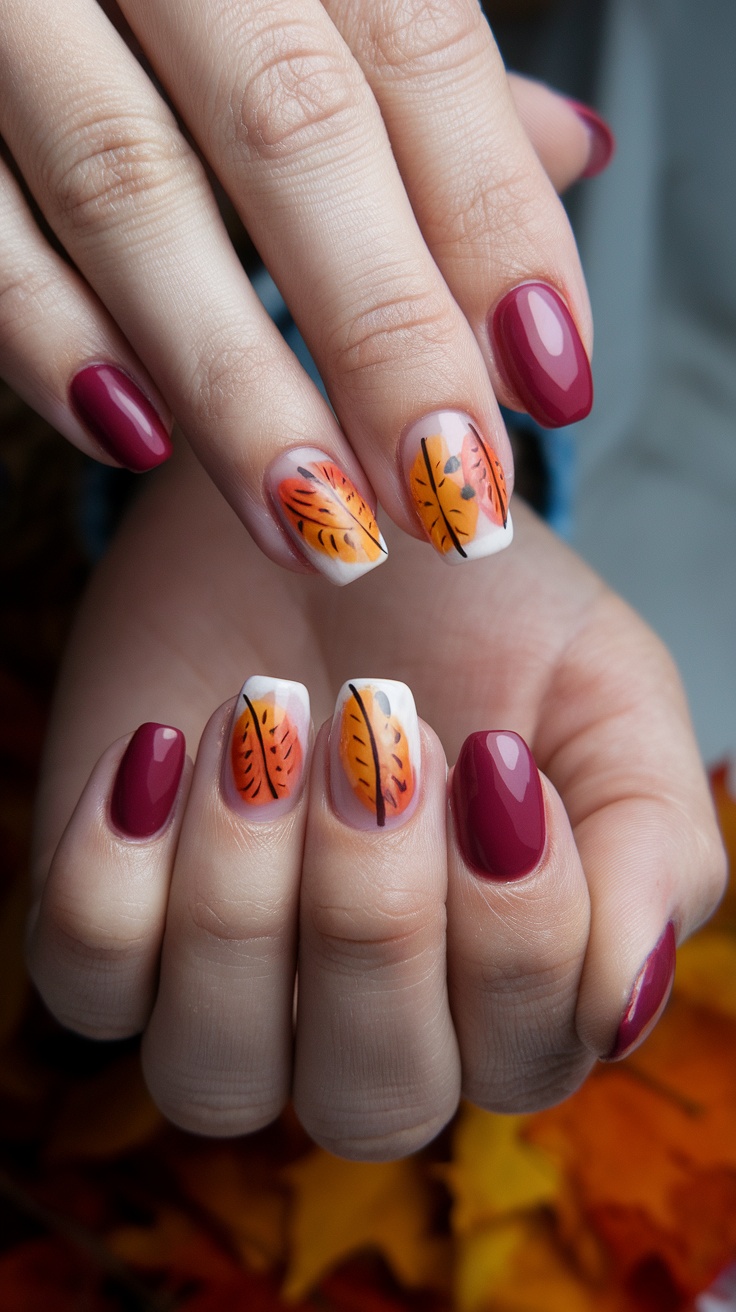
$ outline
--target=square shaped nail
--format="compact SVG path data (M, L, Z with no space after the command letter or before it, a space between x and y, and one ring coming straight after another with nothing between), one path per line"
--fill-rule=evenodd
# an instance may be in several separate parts
M283 453L269 468L267 484L277 516L301 554L321 573L338 585L348 584L381 564L387 557L387 548L372 509L348 476L332 458L315 448L301 448Z
M336 811L345 822L358 829L394 828L404 823L414 811L418 798L421 763L420 738L415 704L410 689L403 683L391 680L354 679L343 685L337 698L330 738L330 774L332 798Z
M504 473L498 456L475 422L466 414L453 411L438 411L423 417L409 428L402 439L402 457L405 476L417 514L429 540L445 561L452 564L493 554L510 544L513 535Z

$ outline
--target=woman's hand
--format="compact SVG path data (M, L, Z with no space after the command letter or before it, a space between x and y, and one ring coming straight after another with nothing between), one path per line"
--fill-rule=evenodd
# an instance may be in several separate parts
M448 560L497 550L510 539L507 505L513 470L497 399L553 425L578 420L590 408L591 317L574 241L554 189L599 166L612 149L604 126L539 85L507 77L477 1L355 0L125 0L102 7L94 0L0 0L0 133L18 172L68 259L61 257L37 225L25 195L0 158L0 369L23 396L84 451L143 471L167 458L172 414L201 461L263 550L276 562L297 570L313 565L338 582L348 581L386 559L372 514L375 492L396 524L414 536L426 535ZM281 290L325 380L334 414L265 314L233 250L209 185L217 175ZM455 457L464 467L446 486L450 502L427 509L422 460L432 483ZM474 482L459 449L472 424L482 459ZM482 510L450 532L463 488ZM314 497L336 539L310 528ZM438 450L423 450L428 433Z
M291 577L264 560L194 462L182 462L145 493L91 587L62 676L38 807L37 910L31 944L32 972L51 1007L64 1022L92 1036L113 1037L144 1029L144 1064L153 1095L172 1120L211 1135L247 1132L273 1117L292 1090L298 1112L315 1139L338 1153L365 1158L403 1154L427 1141L451 1115L460 1089L480 1105L510 1111L539 1107L569 1094L597 1058L625 1052L642 1036L668 992L675 945L710 913L724 885L723 854L678 678L665 651L642 622L520 504L513 550L460 572L443 571L417 544L396 534L390 563L336 601L324 582ZM302 787L308 744L302 692L279 693L302 757L286 808L279 800L270 819L247 804L247 751L258 746L245 697L231 697L245 676L261 674L308 685L317 724L332 715L339 685L369 677L374 697L362 696L382 760L388 721L399 734L395 775L381 827L353 767L374 760L357 707L361 743L342 745L342 722L317 736L308 786ZM141 829L140 792L113 781L133 728L146 720L183 728L196 758ZM384 682L397 679L411 686L425 724L416 728L410 703ZM268 709L263 684L244 688L258 716ZM161 822L171 806L171 819L151 837L125 838ZM446 803L445 756L454 761L467 735L453 774ZM299 983L293 1044L292 1005L297 955ZM541 776L518 741L531 745Z

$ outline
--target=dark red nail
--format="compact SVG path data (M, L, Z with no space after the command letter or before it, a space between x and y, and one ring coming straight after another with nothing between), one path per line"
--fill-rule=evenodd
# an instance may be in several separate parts
M543 797L538 771L532 755L523 739L515 733L507 731L474 732L464 741L453 775L453 809L459 845L467 863L480 874L501 879L510 879L526 875L538 864L545 846L546 832Z
M514 288L500 301L492 315L491 332L497 361L505 380L529 414L543 426L553 428L579 421L589 413L593 403L593 385L589 361L573 320L563 300L553 288L544 283L530 282Z
M587 166L580 177L587 178L596 176L605 170L613 159L616 149L616 140L613 131L603 118L593 108L570 98L568 102L588 129L590 137L590 152Z
M163 827L171 812L179 785L185 758L185 739L181 730L154 723L144 723L134 734L121 761L115 781L111 801L111 815L115 827L128 837L137 838L149 837Z
M173 447L165 427L152 405L130 378L119 369L109 364L98 363L87 366L75 375L70 384L70 403L77 417L109 455L132 472L144 472L161 464L171 455Z
M607 1060L617 1060L627 1055L645 1039L657 1023L668 1001L674 979L676 952L676 942L673 924L669 922L664 932L637 975L628 1003L619 1027L615 1044Z

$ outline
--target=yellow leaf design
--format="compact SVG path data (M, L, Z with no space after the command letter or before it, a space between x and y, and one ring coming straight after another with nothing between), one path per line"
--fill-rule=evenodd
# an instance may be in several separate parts
M326 461L298 467L298 477L284 479L278 487L279 498L290 523L307 546L324 555L350 563L374 561L386 553L375 516L352 482L336 464Z
M340 743L340 759L355 796L368 809L375 813L377 825L384 826L387 817L400 815L406 810L414 794L415 780L406 733L398 719L392 715L389 699L383 690L364 687L359 691L350 683L350 695L343 708Z
M440 553L445 554L454 549L462 556L466 555L464 547L474 538L478 519L478 506L475 488L465 480L461 459L451 454L444 438L440 433L422 439L410 475L410 487L415 504L427 532L434 546Z

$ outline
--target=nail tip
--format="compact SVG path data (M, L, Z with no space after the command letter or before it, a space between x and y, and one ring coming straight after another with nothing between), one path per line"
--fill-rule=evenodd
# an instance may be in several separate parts
M612 1049L608 1055L600 1060L614 1062L622 1060L635 1051L651 1034L666 1008L673 988L676 962L676 937L673 923L670 921L638 973Z
M616 153L617 145L615 134L605 119L596 111L582 102L570 98L568 102L587 128L590 138L590 155L586 167L580 176L585 180L599 175L611 164Z

